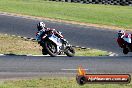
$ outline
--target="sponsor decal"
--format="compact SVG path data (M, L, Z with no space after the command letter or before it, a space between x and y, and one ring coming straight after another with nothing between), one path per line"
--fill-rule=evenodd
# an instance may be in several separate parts
M81 67L78 68L78 73L76 77L77 82L80 86L81 85L88 83L90 84L97 83L106 83L111 84L109 83L119 84L126 83L130 83L131 79L131 76L128 74L86 74L86 71Z

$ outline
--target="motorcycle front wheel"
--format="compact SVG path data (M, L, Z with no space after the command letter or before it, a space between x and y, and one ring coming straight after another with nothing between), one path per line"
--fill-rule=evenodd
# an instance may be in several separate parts
M47 55L47 51L44 47L42 50L42 53L43 55Z
M57 56L58 54L56 45L51 41L45 41L45 48L48 54L53 57Z

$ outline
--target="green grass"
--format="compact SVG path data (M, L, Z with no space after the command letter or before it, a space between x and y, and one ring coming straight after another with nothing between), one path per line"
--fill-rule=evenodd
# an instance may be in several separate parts
M101 24L106 25L115 26L119 27L132 29L132 7L130 6L116 6L104 5L100 5L82 4L73 3L55 2L51 2L43 0L0 0L0 11L7 12L19 13L22 14L35 16L42 17L52 18L64 20L80 22L88 23Z
M108 55L108 52L106 51L104 51L96 49L85 49L75 48L76 54L76 56L103 56Z
M32 54L36 55L37 54L41 54L41 48L36 42L28 41L24 39L16 37L12 37L14 36L0 34L0 53L3 54L14 54L19 55Z
M61 78L60 77L56 78L40 78L36 79L24 80L18 80L10 81L12 80L8 81L4 81L0 82L0 88L132 88L132 83L128 84L86 84L82 86L78 85L76 82L75 78L69 78L65 77Z
M39 55L43 54L41 52L42 49L37 42L34 42L20 38L11 36L9 35L0 34L0 54L11 54L22 55L31 54L35 55ZM76 48L76 56L99 56L108 55L108 52L95 49L84 49Z

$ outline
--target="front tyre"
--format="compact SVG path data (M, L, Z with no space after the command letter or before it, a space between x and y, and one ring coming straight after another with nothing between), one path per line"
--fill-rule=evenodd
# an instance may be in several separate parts
M75 50L72 46L68 46L67 48L66 46L66 50L65 53L67 56L72 57L75 55Z
M58 55L57 50L57 48L55 44L51 41L45 41L45 48L47 52L50 56L54 57Z
M42 50L42 53L43 55L47 55L47 51L44 47Z

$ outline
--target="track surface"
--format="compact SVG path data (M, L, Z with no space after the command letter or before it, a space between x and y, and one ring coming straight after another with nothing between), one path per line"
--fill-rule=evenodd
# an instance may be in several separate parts
M117 57L71 57L71 58L63 56L63 57L44 57L36 56L38 57L28 56L0 56L0 78L2 74L2 76L3 77L12 77L14 73L16 75L14 76L19 76L19 77L23 76L27 76L44 75L52 75L57 74L63 76L61 75L66 75L71 74L75 75L77 67L78 68L79 64L80 65L84 66L82 67L88 70L87 72L90 73L132 73L132 66L131 61L132 63L132 58L128 56L126 57L125 58L125 59L119 56ZM2 73L7 73L5 74Z
M47 21L43 21L45 22L47 27L54 28L61 31L64 35L67 40L73 45L84 46L84 47L95 48L103 50L111 51L119 54L121 51L117 44L116 43L116 31L114 31L102 29L99 30L99 29L93 27L89 27L74 25L62 23L53 22ZM39 21L37 20L25 19L20 17L16 17L10 16L0 15L0 32L2 33L6 33L11 34L18 35L26 37L32 37L34 38L35 36L36 30L37 32L36 25Z
M132 73L132 66L131 62L132 62L131 56L105 57L71 57L73 58L65 57L57 57L51 58L53 57L47 57L19 56L0 56L0 78L8 77L12 77L21 76L19 77L26 76L31 76L49 74L49 73L54 74L59 74L57 73L64 74L68 73L66 74L76 73L75 69L80 65L87 69L89 73ZM77 45L87 47L100 49L110 51L117 53L121 55L121 50L117 45L115 40L116 36L116 31L107 30L103 29L98 30L97 28L74 25L61 23L46 21L44 21L48 27L54 28L58 30L62 31L66 39L73 45ZM27 19L20 17L16 17L10 16L0 15L0 33L4 33L29 37L33 37L35 36L36 28L36 24L41 20L35 20Z

